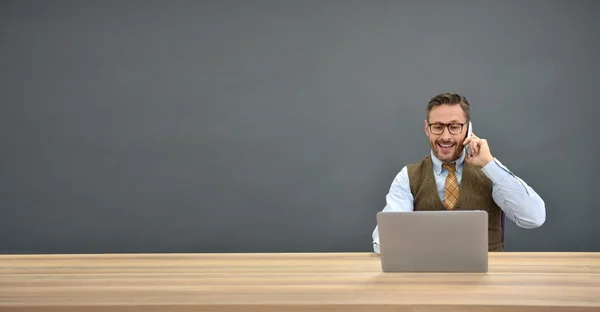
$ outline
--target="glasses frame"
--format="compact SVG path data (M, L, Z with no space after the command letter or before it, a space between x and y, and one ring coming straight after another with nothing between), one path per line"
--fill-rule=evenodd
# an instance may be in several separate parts
M453 135L457 135L462 133L466 124L468 123L468 121L464 123L460 123L456 122L444 124L445 123L430 123L428 122L429 131L433 134L435 135L439 135L443 134L446 129L448 129L448 132ZM438 133L437 133L432 130L432 125L443 125L444 127L442 131ZM451 132L449 126L452 125L460 125L461 127L460 131L457 133L453 133L452 130Z

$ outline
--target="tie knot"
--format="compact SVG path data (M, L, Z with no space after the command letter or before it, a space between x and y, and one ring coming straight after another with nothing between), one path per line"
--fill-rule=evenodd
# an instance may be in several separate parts
M450 172L454 172L455 170L455 163L449 163L441 165Z

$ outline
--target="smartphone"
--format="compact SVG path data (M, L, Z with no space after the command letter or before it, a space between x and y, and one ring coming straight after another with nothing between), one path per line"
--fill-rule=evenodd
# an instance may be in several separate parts
M471 136L473 132L472 129L472 125L471 121L469 121L467 134L466 138L472 137ZM472 157L473 155L471 147L469 142L465 147L467 153L469 157Z

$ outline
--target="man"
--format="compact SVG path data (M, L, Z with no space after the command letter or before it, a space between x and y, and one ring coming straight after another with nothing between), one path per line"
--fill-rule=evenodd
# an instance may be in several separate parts
M535 191L493 157L487 141L478 137L473 133L471 137L466 138L470 118L468 101L465 97L452 93L443 93L432 98L428 104L424 130L428 138L431 149L430 156L419 162L404 167L394 179L386 197L386 205L383 211L469 210L476 209L485 209L489 215L488 236L489 251L504 251L502 238L502 213L520 227L530 229L541 226L546 220L545 203ZM376 225L373 235L374 252L380 254L378 228ZM466 155L465 146L470 143L472 156Z

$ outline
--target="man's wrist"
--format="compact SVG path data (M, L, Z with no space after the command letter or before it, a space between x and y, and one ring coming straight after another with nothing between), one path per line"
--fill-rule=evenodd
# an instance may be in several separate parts
M484 161L484 163L482 167L484 167L490 163L490 162L494 161L494 157L490 155L490 156L485 158Z
M487 164L483 167L482 166L482 171L494 184L498 182L504 178L511 175L499 164L499 162L495 159L492 160L492 161Z

